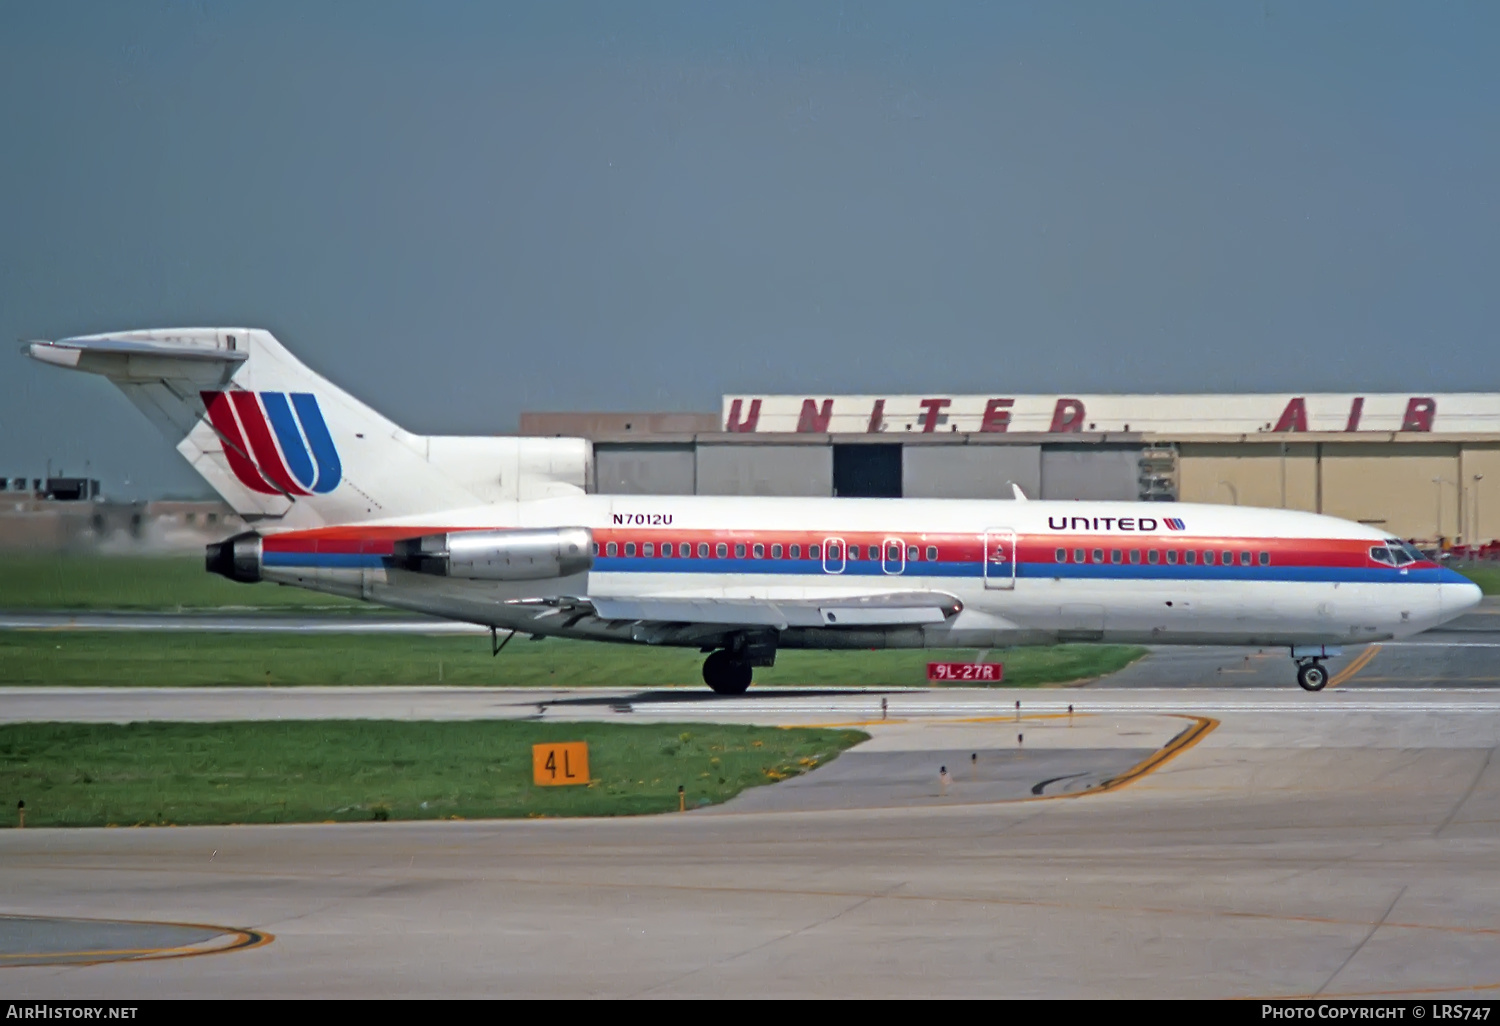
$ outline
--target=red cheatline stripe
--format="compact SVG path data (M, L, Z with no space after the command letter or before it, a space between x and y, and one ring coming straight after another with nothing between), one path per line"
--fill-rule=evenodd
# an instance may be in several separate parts
M251 450L267 479L289 495L302 496L310 494L293 481L271 436L270 429L257 397L251 392L234 392L231 397L251 445Z
M224 453L232 471L242 484L258 493L271 495L278 494L277 490L269 485L255 466L247 457L248 450L231 406L224 393L205 391L200 393L210 418L210 422L221 437Z

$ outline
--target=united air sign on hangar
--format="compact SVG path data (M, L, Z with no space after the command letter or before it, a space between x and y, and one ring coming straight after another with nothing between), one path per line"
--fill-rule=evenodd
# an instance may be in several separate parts
M1353 432L1500 433L1500 395L1477 393L1435 395L1236 395L932 396L724 396L722 422L725 432L848 433L898 432L1019 433L1133 433L1234 436L1264 433Z
M1375 523L1408 538L1483 541L1500 535L1500 393L1433 394L1023 395L726 395L722 402L719 439L764 446L823 443L832 449L832 490L839 495L838 449L871 465L880 461L854 451L860 443L899 450L901 494L1007 497L1012 483L1046 498L1156 498L1307 509ZM756 491L755 474L739 475Z

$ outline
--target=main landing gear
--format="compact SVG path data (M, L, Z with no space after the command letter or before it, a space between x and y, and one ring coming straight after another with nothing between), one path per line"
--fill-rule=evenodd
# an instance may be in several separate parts
M704 681L715 693L729 695L743 694L751 684L753 667L768 667L774 665L778 636L775 631L738 632L727 639L726 647L710 653L704 663L702 672Z
M702 671L703 679L715 693L728 695L745 693L752 681L752 669L748 661L736 658L730 651L721 649L713 652L705 660Z
M1297 675L1299 685L1306 691L1315 692L1322 690L1328 682L1328 672L1319 659L1305 659L1299 661Z

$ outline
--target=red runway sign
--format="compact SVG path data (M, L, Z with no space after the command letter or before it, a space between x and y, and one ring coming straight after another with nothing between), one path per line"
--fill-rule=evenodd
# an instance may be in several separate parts
M927 666L927 680L932 681L955 682L965 681L984 682L1000 682L1003 678L1003 663L979 663L929 662Z

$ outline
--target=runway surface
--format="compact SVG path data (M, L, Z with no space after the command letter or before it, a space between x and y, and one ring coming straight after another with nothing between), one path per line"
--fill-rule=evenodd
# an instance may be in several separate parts
M371 610L348 612L330 612L321 614L219 611L212 612L60 611L0 611L0 630L93 630L258 633L374 634L488 634L488 627L422 616Z
M9 916L29 917L50 942L95 952L128 921L140 923L127 961L0 966L8 997L298 996L376 997L549 996L1070 996L1493 995L1500 986L1500 689L1278 689L1147 689L756 692L734 700L674 691L543 692L512 689L7 690L3 707L66 717L372 715L641 719L860 724L873 739L792 785L752 790L727 806L653 818L0 832L0 893ZM188 937L151 924L199 925L224 952L200 956ZM1056 778L1082 768L1120 785L1071 791ZM63 925L72 917L110 920L93 932ZM18 933L0 924L0 951Z
M1500 684L1500 599L1490 597L1475 610L1443 627L1405 640L1349 649L1346 655L1328 662L1334 686L1491 686ZM194 632L360 634L485 634L488 630L480 626L406 614L384 613L142 612L116 611L81 612L33 611L0 611L0 630L160 630ZM1225 686L1243 688L1295 686L1295 667L1284 650L1197 646L1156 646L1146 659L1123 671L1087 686L1110 688Z

